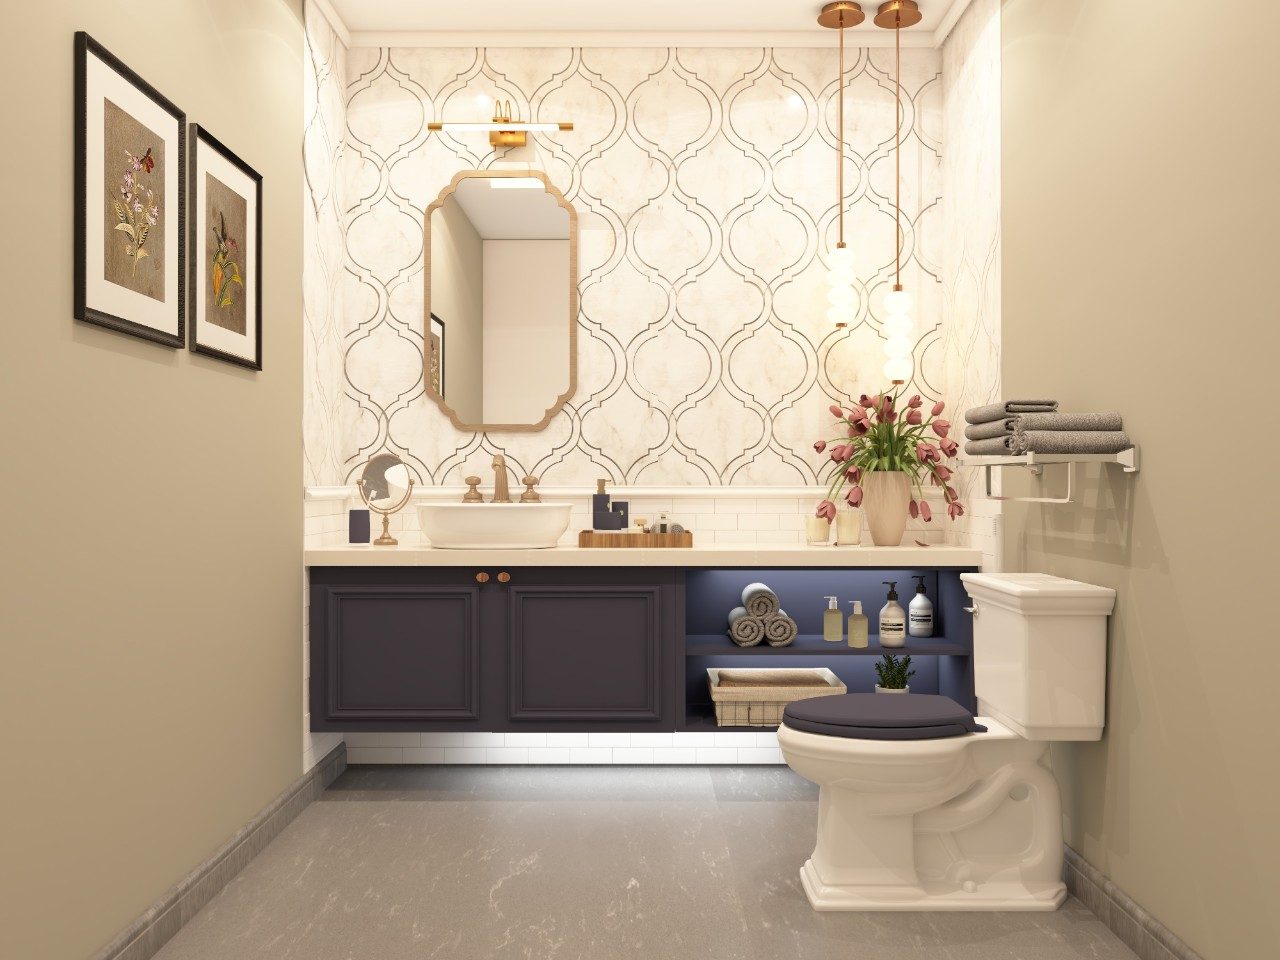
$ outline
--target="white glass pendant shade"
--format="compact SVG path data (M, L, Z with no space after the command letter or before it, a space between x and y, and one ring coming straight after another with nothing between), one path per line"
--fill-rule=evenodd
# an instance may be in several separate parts
M837 326L845 326L852 320L857 302L857 296L854 288L853 253L848 247L835 247L828 256L828 286L827 299L830 306L827 313L828 321Z
M892 381L900 381L904 383L911 379L912 365L910 357L904 358L891 358L887 360L883 368L886 378Z
M893 290L885 295L884 304L887 313L900 315L907 314L910 310L913 302L911 295L904 290Z
M913 319L908 315L889 315L882 323L882 331L887 338L909 338L913 330Z

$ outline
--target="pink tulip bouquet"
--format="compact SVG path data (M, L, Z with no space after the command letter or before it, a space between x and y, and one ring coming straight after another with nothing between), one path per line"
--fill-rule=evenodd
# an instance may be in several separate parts
M873 397L862 395L857 403L846 409L833 403L829 408L842 435L813 443L815 452L828 454L833 469L827 495L817 506L815 515L831 522L837 514L836 503L848 483L844 499L851 508L861 506L863 499L862 479L865 474L878 471L899 471L906 474L913 491L908 509L911 517L931 521L931 509L924 497L924 483L942 487L949 517L954 520L965 512L956 492L948 482L953 476L953 469L943 461L956 457L959 445L949 437L951 424L940 417L946 404L937 401L928 413L923 412L923 399L916 394L903 402L900 389L895 392L883 392Z

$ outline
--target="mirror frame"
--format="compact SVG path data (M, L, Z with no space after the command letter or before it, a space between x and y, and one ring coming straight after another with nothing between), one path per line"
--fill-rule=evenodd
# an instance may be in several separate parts
M426 209L423 227L424 239L423 378L425 395L432 399L458 430L469 432L538 432L544 430L577 391L578 322L578 219L576 209L541 171L469 170L458 173ZM431 307L431 216L452 195L463 180L475 178L495 179L512 177L540 179L546 192L569 214L569 238L568 317L569 382L566 389L536 423L520 424L464 423L444 399L431 388L430 367L433 346L430 329Z

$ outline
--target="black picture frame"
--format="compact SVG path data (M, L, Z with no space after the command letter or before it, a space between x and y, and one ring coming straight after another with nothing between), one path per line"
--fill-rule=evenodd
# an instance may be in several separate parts
M445 366L446 348L446 322L432 311L428 328L431 333L435 333L435 325L439 326L439 336L440 344L438 364L439 376L439 387L438 394L442 401L445 397L446 383L445 378L446 370ZM434 344L428 344L428 350L434 350Z
M257 371L263 370L263 329L262 290L263 268L263 176L203 127L194 123L189 126L191 160L189 238L191 254L189 258L190 278L190 348L193 352ZM202 193L198 175L200 150L211 149L253 182L255 213L252 219L254 234L254 254L252 264L247 266L254 274L254 295L251 304L254 316L250 327L254 334L254 358L249 358L201 343L198 314L203 292L199 279L199 268L203 261L202 237L197 236Z
M174 348L185 346L186 220L186 114L181 109L83 30L74 35L73 134L74 153L73 298L73 315L76 319ZM177 270L176 293L177 333L171 333L91 305L88 290L88 208L86 198L89 177L88 150L88 59L92 55L172 117L177 125L175 141L177 156L177 201L178 207L176 236Z

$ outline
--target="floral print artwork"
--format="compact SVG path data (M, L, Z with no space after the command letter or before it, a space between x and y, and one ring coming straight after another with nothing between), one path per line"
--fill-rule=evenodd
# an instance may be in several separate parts
M104 111L104 279L160 301L165 300L164 235L165 189L164 140L108 99Z
M204 320L224 329L242 335L246 333L248 318L243 273L245 236L248 228L246 199L210 173L206 173L204 188L205 232L203 251L205 265L204 298Z

